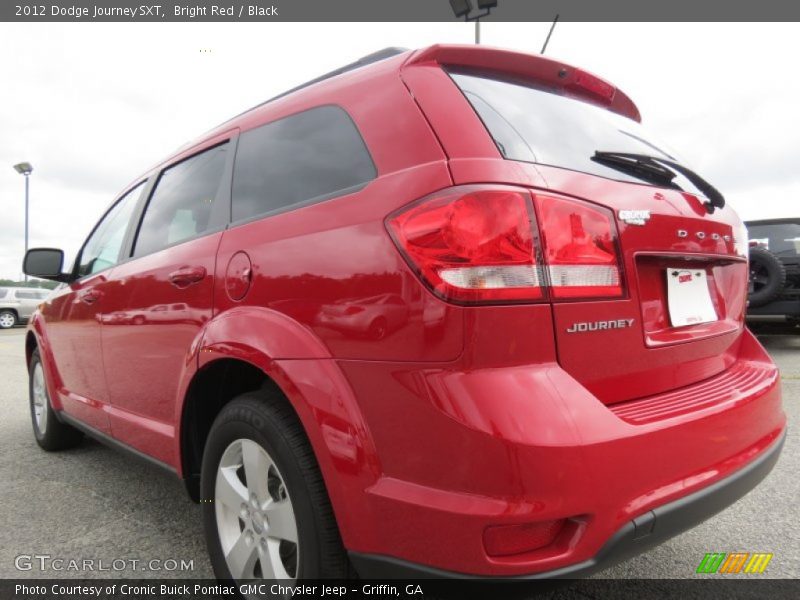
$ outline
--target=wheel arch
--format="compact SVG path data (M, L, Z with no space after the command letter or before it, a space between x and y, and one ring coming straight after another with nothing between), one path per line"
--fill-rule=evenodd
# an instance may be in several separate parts
M26 368L29 372L31 358L34 350L38 349L41 357L45 378L50 395L50 401L55 412L63 409L59 392L62 386L62 381L52 350L47 333L45 322L38 311L33 313L28 322L25 338L25 360Z
M253 307L240 307L226 312L209 322L194 344L195 368L185 370L175 422L180 427L175 437L177 465L193 500L200 501L199 477L203 449L211 425L223 406L237 396L248 391L262 390L266 401L285 401L291 406L305 432L316 457L345 543L347 530L346 521L359 513L353 506L354 499L362 497L364 490L376 482L381 472L373 442L349 384L342 372L323 344L309 330L285 315L269 309Z
M29 329L26 333L25 346L25 356L26 366L29 370L30 366L30 363L34 350L38 348L38 342L35 335L33 331Z

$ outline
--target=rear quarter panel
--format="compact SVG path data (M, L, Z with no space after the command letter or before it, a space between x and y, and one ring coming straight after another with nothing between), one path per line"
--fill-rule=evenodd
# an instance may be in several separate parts
M297 95L275 101L252 113L241 124L242 132L286 116L321 105L339 105L350 115L367 145L377 171L377 177L357 192L229 227L223 237L217 259L218 282L222 283L232 255L246 251L252 265L252 281L247 295L241 301L231 299L222 284L215 289L215 308L219 314L238 306L259 306L281 313L312 331L332 356L338 359L402 360L450 360L460 355L463 345L463 317L459 308L443 303L424 288L406 264L385 229L384 218L398 208L451 183L446 158L434 134L399 75L398 66L401 56L371 68L367 73L357 71L347 75L347 86L335 79L318 84ZM383 339L374 339L362 325L340 308L365 298L392 293L405 304L402 311L394 310L384 318L393 325Z

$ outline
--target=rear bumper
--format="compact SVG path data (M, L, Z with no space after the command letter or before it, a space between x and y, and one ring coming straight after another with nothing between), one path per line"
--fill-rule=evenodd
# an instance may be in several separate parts
M382 562L425 565L428 570L486 577L510 577L557 573L599 561L613 539L614 555L625 557L623 549L653 543L681 528L680 523L672 527L665 511L658 532L631 546L628 529L642 518L648 523L655 512L733 477L776 446L787 425L781 404L779 372L750 332L742 332L731 367L714 378L655 397L607 407L553 362L497 368L465 368L457 363L439 365L369 361L342 361L338 363L352 390L374 447L359 451L359 464L372 465L374 475L347 486L344 494L331 496L345 546L360 563L359 557L381 557ZM483 544L487 527L531 524L565 519L566 524L550 545L518 554L490 557ZM324 473L333 482L347 482L348 470Z
M517 579L538 579L583 577L639 554L700 523L722 510L746 494L768 475L778 460L783 447L786 435L785 430L777 440L752 462L732 475L694 493L669 503L659 506L628 522L616 532L594 557L576 564L544 572L513 577ZM386 556L350 552L350 558L353 565L361 576L366 578L387 579L463 578L471 575L437 569Z

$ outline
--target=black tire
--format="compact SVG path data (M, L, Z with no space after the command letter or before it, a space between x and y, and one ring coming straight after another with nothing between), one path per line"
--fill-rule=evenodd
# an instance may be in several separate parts
M325 485L314 454L304 431L295 414L284 398L276 391L259 391L240 395L225 406L215 420L209 433L203 454L201 474L201 499L206 540L213 569L218 579L233 580L224 555L217 525L215 498L217 471L226 449L238 440L252 440L261 446L273 461L285 483L296 519L299 559L294 575L298 579L346 579L350 572L349 562L342 543Z
M765 248L756 245L749 250L750 266L750 276L748 300L751 307L758 307L763 306L777 298L783 290L786 283L786 268L777 256Z
M42 362L38 348L32 352L29 368L29 403L33 430L36 441L41 448L48 451L56 451L71 448L79 444L83 437L82 432L60 421L51 406L49 392L43 377L38 383L44 393L43 404L38 405L45 418L37 420L34 392L37 382L37 369L42 370Z
M8 329L12 328L17 325L19 321L17 315L14 311L10 310L2 310L0 313L0 329Z

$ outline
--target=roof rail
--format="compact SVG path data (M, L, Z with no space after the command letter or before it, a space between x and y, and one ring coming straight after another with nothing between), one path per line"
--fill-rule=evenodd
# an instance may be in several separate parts
M375 52L360 58L353 62L315 78L300 85L271 98L258 106L268 103L325 80L370 64L378 62L398 55L408 51L410 49L399 47L388 47Z
M401 54L410 50L409 49L400 47L388 47L360 58L353 62L304 83L249 108L217 125L205 133L204 136L212 132L219 131L228 124L249 112L288 95L317 83L364 66L378 62ZM178 148L179 152L186 148L191 147L194 142L190 142Z

